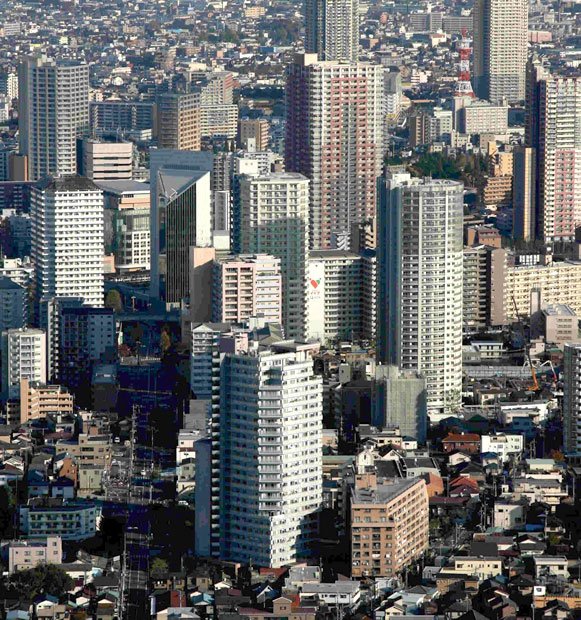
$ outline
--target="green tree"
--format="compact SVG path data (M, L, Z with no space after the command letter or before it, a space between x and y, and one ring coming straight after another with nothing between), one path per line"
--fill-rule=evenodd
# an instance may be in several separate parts
M116 313L120 313L123 309L123 304L121 296L118 290L112 289L107 292L105 299L105 307L111 309Z
M10 586L20 593L26 593L32 599L41 594L48 594L59 597L66 593L74 587L74 583L71 577L65 572L57 566L50 564L41 564L36 567L28 570L18 571L10 576Z
M13 525L13 516L14 512L13 503L13 498L10 489L7 485L2 485L0 488L0 539L8 539L12 537Z
M167 575L168 569L168 562L162 559L163 558L155 557L151 563L150 568L150 573L152 578L161 578Z

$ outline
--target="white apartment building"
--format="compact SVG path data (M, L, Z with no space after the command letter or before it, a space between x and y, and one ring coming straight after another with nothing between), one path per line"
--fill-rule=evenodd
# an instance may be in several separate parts
M282 278L282 318L286 337L301 339L307 334L306 316L307 310L307 270L309 234L309 182L304 176L294 173L272 173L267 175L251 176L242 176L239 181L239 191L235 209L240 223L239 234L239 251L246 254L268 254L280 259Z
M31 216L32 238L31 255L35 270L35 301L38 306L43 301L55 296L63 297L70 296L82 297L87 305L102 307L104 299L104 209L102 192L91 180L78 176L47 178L33 187L31 197Z
M482 435L481 440L481 452L482 454L491 452L497 454L503 463L509 460L510 456L520 456L524 448L524 439L523 435L516 435L500 433L495 435Z
M306 21L306 38L305 47L306 51L317 54L321 60L340 60L357 61L359 50L359 28L360 24L359 7L359 0L307 0L305 5Z
M133 143L129 142L107 142L91 139L83 139L83 175L95 181L122 180L128 180L132 179L133 173Z
M406 172L387 176L380 184L381 203L378 246L379 276L379 310L378 333L380 361L424 374L426 381L428 412L433 421L450 414L461 404L462 370L463 229L463 186L459 183L445 180L413 179Z
M238 130L238 124L239 110L237 105L233 104L220 104L216 105L200 106L200 133L202 137L223 137L231 139L236 137Z
M507 132L508 128L508 105L494 105L484 101L470 101L458 111L459 123L458 132L465 134L480 134L484 133L499 134L503 134Z
M2 393L4 399L18 399L20 395L20 379L27 379L31 382L47 383L47 349L46 334L43 330L30 328L9 329L2 333Z
M322 500L322 379L313 374L312 346L286 341L261 351L251 348L247 353L227 356L223 363L221 387L221 416L220 435L221 559L246 563L251 559L259 566L280 567L313 555L313 544L318 534L318 513Z
M28 167L29 179L37 180L47 175L69 175L77 173L77 138L89 128L89 69L88 65L66 60L55 61L44 56L33 58L27 58L19 65L19 131L20 153L28 157Z
M482 99L486 99L494 103L500 102L505 97L509 103L525 100L525 71L528 49L528 14L529 4L528 0L476 0L473 11L474 43L473 63L475 93Z
M282 323L282 288L281 263L280 259L264 254L258 255L237 255L214 261L212 288L212 320L216 322L233 323L241 323L252 317L261 317L265 322Z
M341 339L370 339L374 336L369 330L370 325L374 323L375 305L374 287L375 273L375 262L368 260L372 257L340 250L315 250L310 252L308 268L308 314L309 338L317 339L323 343L331 343Z

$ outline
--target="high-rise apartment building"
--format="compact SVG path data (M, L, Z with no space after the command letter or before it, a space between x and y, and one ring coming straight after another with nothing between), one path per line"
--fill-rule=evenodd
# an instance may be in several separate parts
M525 71L527 59L528 37L528 0L476 0L473 12L474 42L474 85L476 94L482 99L486 99L494 103L498 103L505 99L511 102L522 101L525 97Z
M2 333L2 394L4 399L18 399L20 395L20 383L22 379L27 379L32 382L46 383L47 361L47 353L46 334L43 330L30 328L9 329Z
M158 96L156 104L156 132L159 149L200 150L201 146L201 124L200 97L199 93L165 93Z
M348 249L351 224L374 217L376 205L376 181L381 172L383 157L384 106L383 102L384 68L377 65L334 61L318 62L315 54L298 54L289 68L286 87L287 118L285 148L285 170L304 174L310 181L310 244L312 249Z
M261 566L280 567L314 555L314 546L318 531L318 514L322 501L322 380L313 374L312 345L285 341L261 350L254 346L242 354L227 355L223 360L220 387L220 441L221 559L245 563L251 560Z
M564 446L566 453L570 458L573 457L577 462L581 456L581 398L579 394L581 390L581 343L570 343L565 345L564 350L564 376L563 399L563 414Z
M428 413L433 421L454 411L461 403L462 369L462 357L463 187L461 183L446 180L412 179L408 173L393 173L380 182L381 201L379 211L379 320L378 324L379 358L381 362L396 365L403 370L414 370L424 375L426 382Z
M307 52L317 54L321 60L342 60L357 61L359 49L359 0L306 0L305 7L305 25L306 35L305 48Z
M351 498L351 574L353 578L373 576L393 577L405 567L421 557L428 548L429 540L429 521L428 494L425 481L421 478L382 482L377 480L375 474L363 474L356 479Z
M241 148L258 151L267 151L269 142L269 122L265 119L240 119L238 129L238 141ZM253 145L253 149L249 149L249 145Z
M325 344L330 344L342 339L351 340L370 340L374 339L376 299L374 295L376 274L375 251L365 251L359 254L338 250L315 250L310 252L308 266L308 336Z
M191 246L204 247L212 245L212 210L210 184L210 173L213 163L212 153L179 151L161 149L151 151L150 161L151 215L151 291L153 296L162 299L168 304L178 305L189 294L189 254Z
M536 151L533 147L519 146L513 150L513 189L512 193L513 215L513 239L518 240L533 241L536 237L537 215L537 176Z
M245 175L240 178L235 207L239 224L239 252L246 254L268 254L280 259L282 278L282 319L286 337L301 339L305 337L307 332L306 318L307 308L307 274L309 227L309 180L300 174L294 173L274 173L255 176Z
M265 322L282 323L282 300L281 296L282 280L279 258L263 254L258 255L230 255L226 258L214 261L211 290L212 296L212 321L219 323L241 323L252 317L261 317Z
M581 181L581 84L579 74L554 71L533 58L527 68L526 137L527 146L533 148L536 156L537 218L537 236L544 241L566 241L575 239L575 228L581 224L581 193L579 189Z
M46 178L33 187L31 196L32 260L34 267L34 291L37 314L42 303L56 296L69 296L82 297L85 303L92 306L102 306L104 301L104 271L103 267L104 247L104 211L102 191L89 179L77 175L58 178Z
M89 123L89 66L71 61L54 61L43 56L24 59L19 68L19 129L20 153L28 157L28 179L37 180L48 175L54 176L75 174L77 170L77 138L88 131Z
M14 329L24 327L28 321L28 297L27 290L22 286L5 276L0 276L0 333L9 329Z

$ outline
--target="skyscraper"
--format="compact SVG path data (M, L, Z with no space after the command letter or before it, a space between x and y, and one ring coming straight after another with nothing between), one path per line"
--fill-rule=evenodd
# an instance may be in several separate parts
M239 228L240 252L247 254L268 254L279 258L282 277L282 318L286 337L301 339L306 337L307 329L307 275L309 224L308 218L309 208L309 182L304 176L294 173L274 173L266 175L243 175L239 181L239 187L234 208L238 214Z
M565 344L564 351L564 376L563 399L563 414L564 446L566 454L570 456L575 456L577 460L581 455L581 403L579 397L579 392L581 388L581 343Z
M536 235L537 213L537 184L536 153L533 147L518 146L513 150L513 192L512 196L513 208L513 239L529 241L535 239Z
M53 297L82 297L85 304L98 307L103 306L104 284L103 258L104 254L104 208L102 191L90 180L76 175L60 178L47 178L39 182L33 187L31 197L31 232L32 238L31 255L34 266L35 301L38 319L41 305Z
M413 370L425 376L428 413L434 421L451 413L461 404L462 359L463 184L445 180L413 179L406 172L388 176L380 181L379 236L379 346L378 357L381 362L396 365L402 370Z
M320 60L344 60L357 61L359 46L359 0L306 0L305 7L305 23L306 35L305 48L307 52L317 54Z
M36 180L48 175L57 176L77 173L77 138L87 132L89 127L89 69L87 65L69 61L57 61L43 57L26 58L19 67L19 129L20 153L28 157L28 174L30 180Z
M361 63L335 62L318 62L315 54L297 55L288 72L286 90L287 117L285 151L285 170L304 174L310 181L310 244L312 249L348 248L351 223L374 217L376 202L376 179L380 175L383 157L383 136L384 112L382 95L384 69L380 66Z
M553 70L534 59L527 66L526 131L527 146L534 149L536 173L537 236L544 241L574 240L575 228L581 224L581 193L579 189L581 181L581 77L573 72L567 73L561 70Z
M168 304L178 304L189 294L189 252L191 246L205 247L212 245L212 212L210 182L213 158L211 153L181 151L161 149L151 151L150 160L151 224L151 291L153 296L163 300Z
M251 347L247 352L225 356L222 368L220 386L220 447L221 559L247 563L251 560L261 566L278 567L294 563L302 557L313 557L314 543L318 533L318 513L322 500L322 379L313 373L312 345L286 341L261 350Z
M527 59L528 33L528 0L475 0L473 14L474 36L474 84L476 94L481 98L497 103L506 98L509 102L522 101L525 96L525 70Z

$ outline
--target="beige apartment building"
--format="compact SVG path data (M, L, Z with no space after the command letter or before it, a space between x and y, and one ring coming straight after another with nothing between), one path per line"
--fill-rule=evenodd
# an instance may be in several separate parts
M428 492L424 480L418 478L401 480L390 484L378 483L375 474L366 474L357 477L351 500L351 575L355 578L366 576L394 576L406 566L419 558L428 547L428 529L429 525Z
M72 395L63 387L59 385L45 385L32 382L27 379L20 380L20 423L22 424L32 419L46 418L47 415L60 414L60 415L73 413L74 400Z
M32 541L24 540L14 540L7 543L8 569L11 574L19 570L24 570L31 569L41 564L62 564L62 541L60 536L47 536L45 540Z
M265 151L268 149L269 141L269 122L265 119L241 119L239 122L239 144L244 148L248 148L249 144L249 140L253 141L255 150L258 151Z
M200 97L198 93L179 94L175 93L164 93L157 98L156 132L159 148L185 150L201 150L201 124Z
M492 578L502 574L502 559L498 557L457 556L450 559L453 564L453 569L446 567L446 572L477 576L481 580Z

